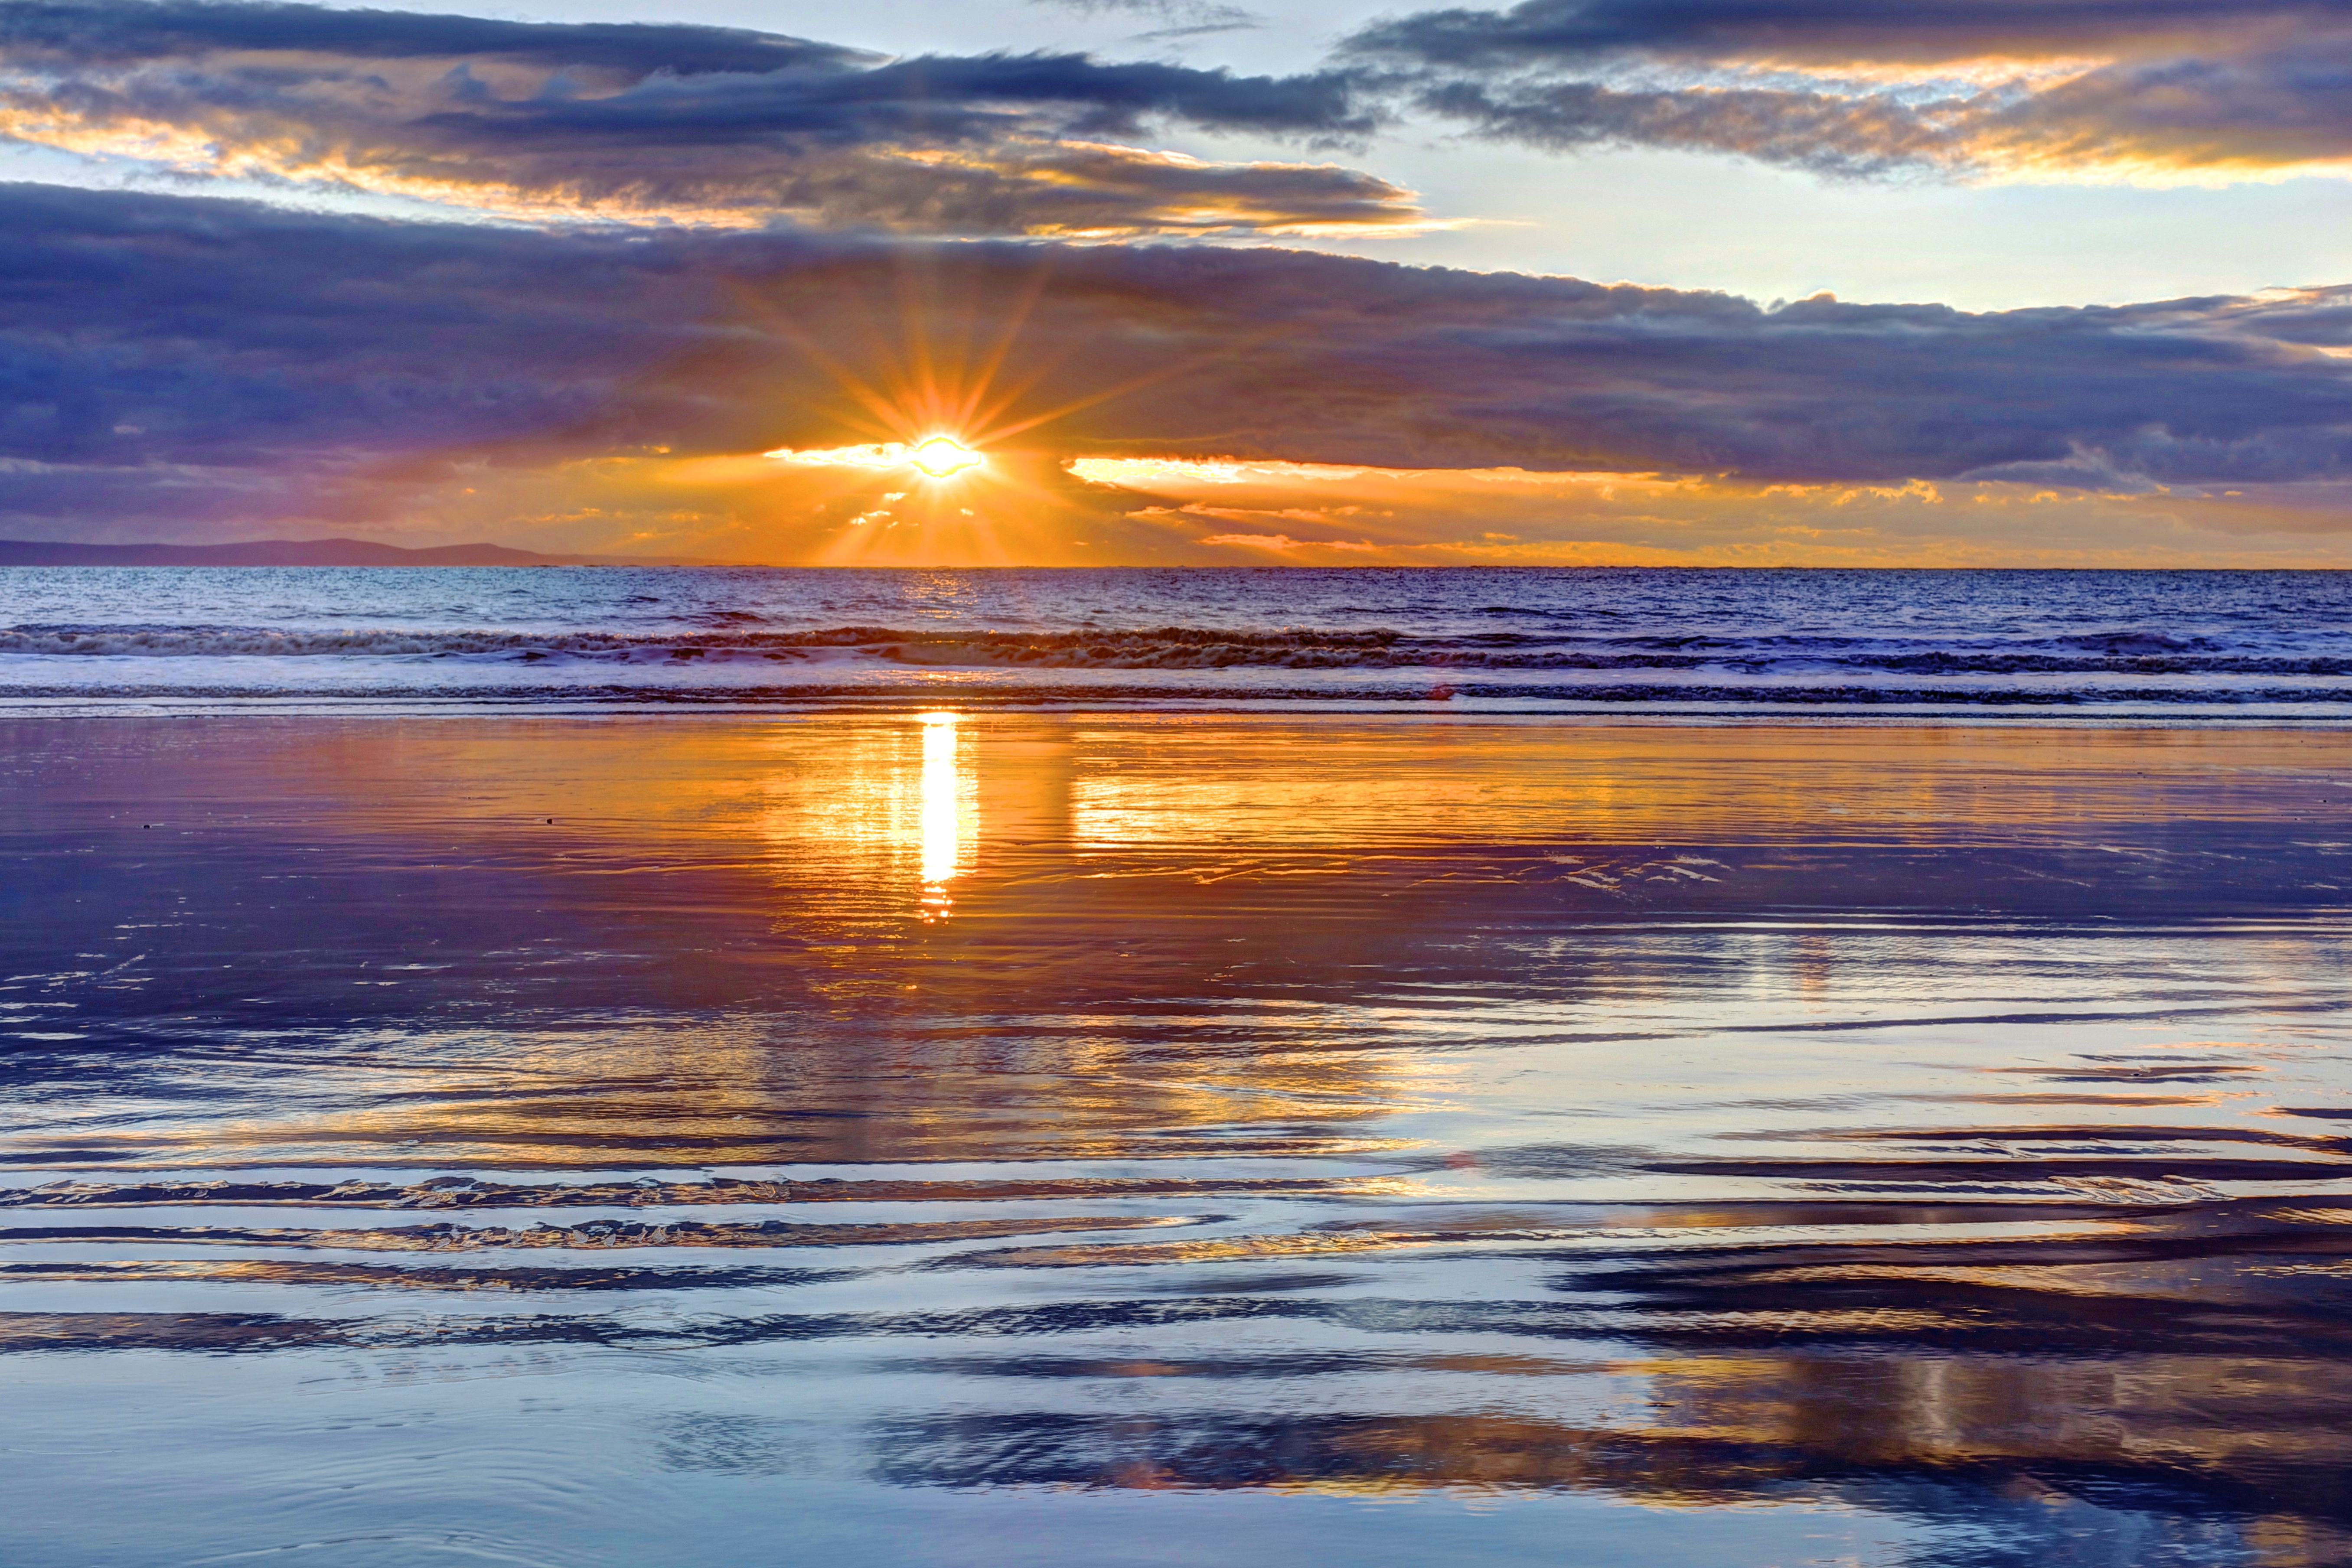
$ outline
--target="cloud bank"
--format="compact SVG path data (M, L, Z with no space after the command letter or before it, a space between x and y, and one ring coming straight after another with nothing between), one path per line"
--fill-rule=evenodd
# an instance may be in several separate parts
M866 229L939 237L1024 236L1096 239L1373 235L1430 226L1412 193L1366 171L1306 159L1215 163L1150 148L1150 138L1182 130L1274 138L1312 152L1417 119L1556 153L1636 146L1739 157L1832 176L2184 184L2352 174L2352 0L1526 0L1512 8L1422 10L1360 29L1321 69L1276 78L1053 52L895 58L796 37L706 26L530 24L461 16L196 0L16 0L0 9L0 138L182 174L405 198L513 217ZM1247 26L1248 13L1200 0L1060 0L1137 10L1182 32Z
M2336 528L2352 465L2352 289L1993 313L1811 300L1773 310L1722 294L1423 268L1272 249L938 245L800 234L512 228L299 214L254 204L15 185L0 196L0 532L90 539L251 534L290 519L343 528L411 517L426 493L473 532L585 548L626 548L587 508L559 538L545 499L592 474L703 474L754 509L790 476L759 453L907 439L960 408L1013 431L1003 458L1066 499L1109 493L1062 470L1070 459L1111 458L1685 477L1726 486L1893 489L1923 482L2209 499L2214 506L2302 506L2303 527ZM1207 532L1303 537L1276 519L1223 519Z
M1362 134L1375 121L1344 73L1254 79L1160 63L1105 63L1066 53L894 59L798 38L702 26L547 25L284 4L194 4L180 0L16 0L0 9L0 137L188 174L366 192L532 218L662 219L749 226L775 221L940 235L1192 236L1337 234L1391 229L1422 220L1409 191L1361 172L1318 162L1213 163L1127 144L1160 123L1314 141Z
M1990 0L1529 0L1506 10L1427 10L1374 24L1348 40L1342 54L1392 91L1480 136L1554 150L1642 146L1736 155L1838 176L1930 173L1982 180L2200 183L2352 172L2352 6L2342 0L2063 0L2031 5Z

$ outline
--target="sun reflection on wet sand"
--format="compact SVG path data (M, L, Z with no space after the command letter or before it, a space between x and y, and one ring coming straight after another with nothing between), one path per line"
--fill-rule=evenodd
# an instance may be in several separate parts
M957 716L950 711L923 714L919 830L922 917L928 921L947 919L953 904L945 884L964 869L964 853L977 815L970 774L958 767Z

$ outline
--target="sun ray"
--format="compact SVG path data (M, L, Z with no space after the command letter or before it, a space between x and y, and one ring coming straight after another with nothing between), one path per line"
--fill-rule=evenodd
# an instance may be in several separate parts
M1065 490L1066 453L1036 434L1077 414L1296 335L1331 328L1328 310L1235 334L1214 349L1177 358L1116 379L1070 371L1082 342L1038 353L1024 337L1061 268L1055 257L990 271L972 287L948 289L929 258L902 254L886 267L831 269L740 292L745 314L835 389L831 407L803 390L779 409L797 432L831 423L833 439L776 447L762 455L803 472L829 469L845 477L823 485L830 506L865 488L870 494L845 525L834 510L823 554L836 563L935 560L982 562L1029 559L1091 510ZM806 308L819 284L831 302L821 311Z
M992 348L967 385L965 400L959 412L958 426L969 429L983 426L1006 402L1001 398L983 416L982 410L1016 342L1051 279L1055 268L1051 253L1043 257L1003 316L1003 324ZM1033 376L1023 384L1024 390L1037 378Z
M1148 387L1229 360L1278 340L1320 330L1328 324L1322 318L1312 318L1270 326L1254 333L1238 334L1222 346L1165 364L1118 384L1073 398L1034 416L1008 425L992 426L973 433L972 439L997 443Z

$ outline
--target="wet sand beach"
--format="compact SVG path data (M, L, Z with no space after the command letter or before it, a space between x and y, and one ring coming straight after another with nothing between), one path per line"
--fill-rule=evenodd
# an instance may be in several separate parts
M747 718L89 719L0 722L0 1542L25 1563L1196 1563L1274 1561L1969 1564L2331 1563L2350 1558L2352 1031L2345 1022L2352 734L2322 729L1606 722L1358 716L940 711Z

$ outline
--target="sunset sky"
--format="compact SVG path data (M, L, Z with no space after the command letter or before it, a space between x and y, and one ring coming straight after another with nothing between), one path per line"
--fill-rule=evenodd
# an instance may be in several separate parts
M481 540L551 552L812 564L2352 564L2352 0L1538 0L1495 9L1210 0L834 0L787 7L708 1L568 0L491 17L303 5L12 2L0 17L0 537L108 542L352 536L415 546Z

